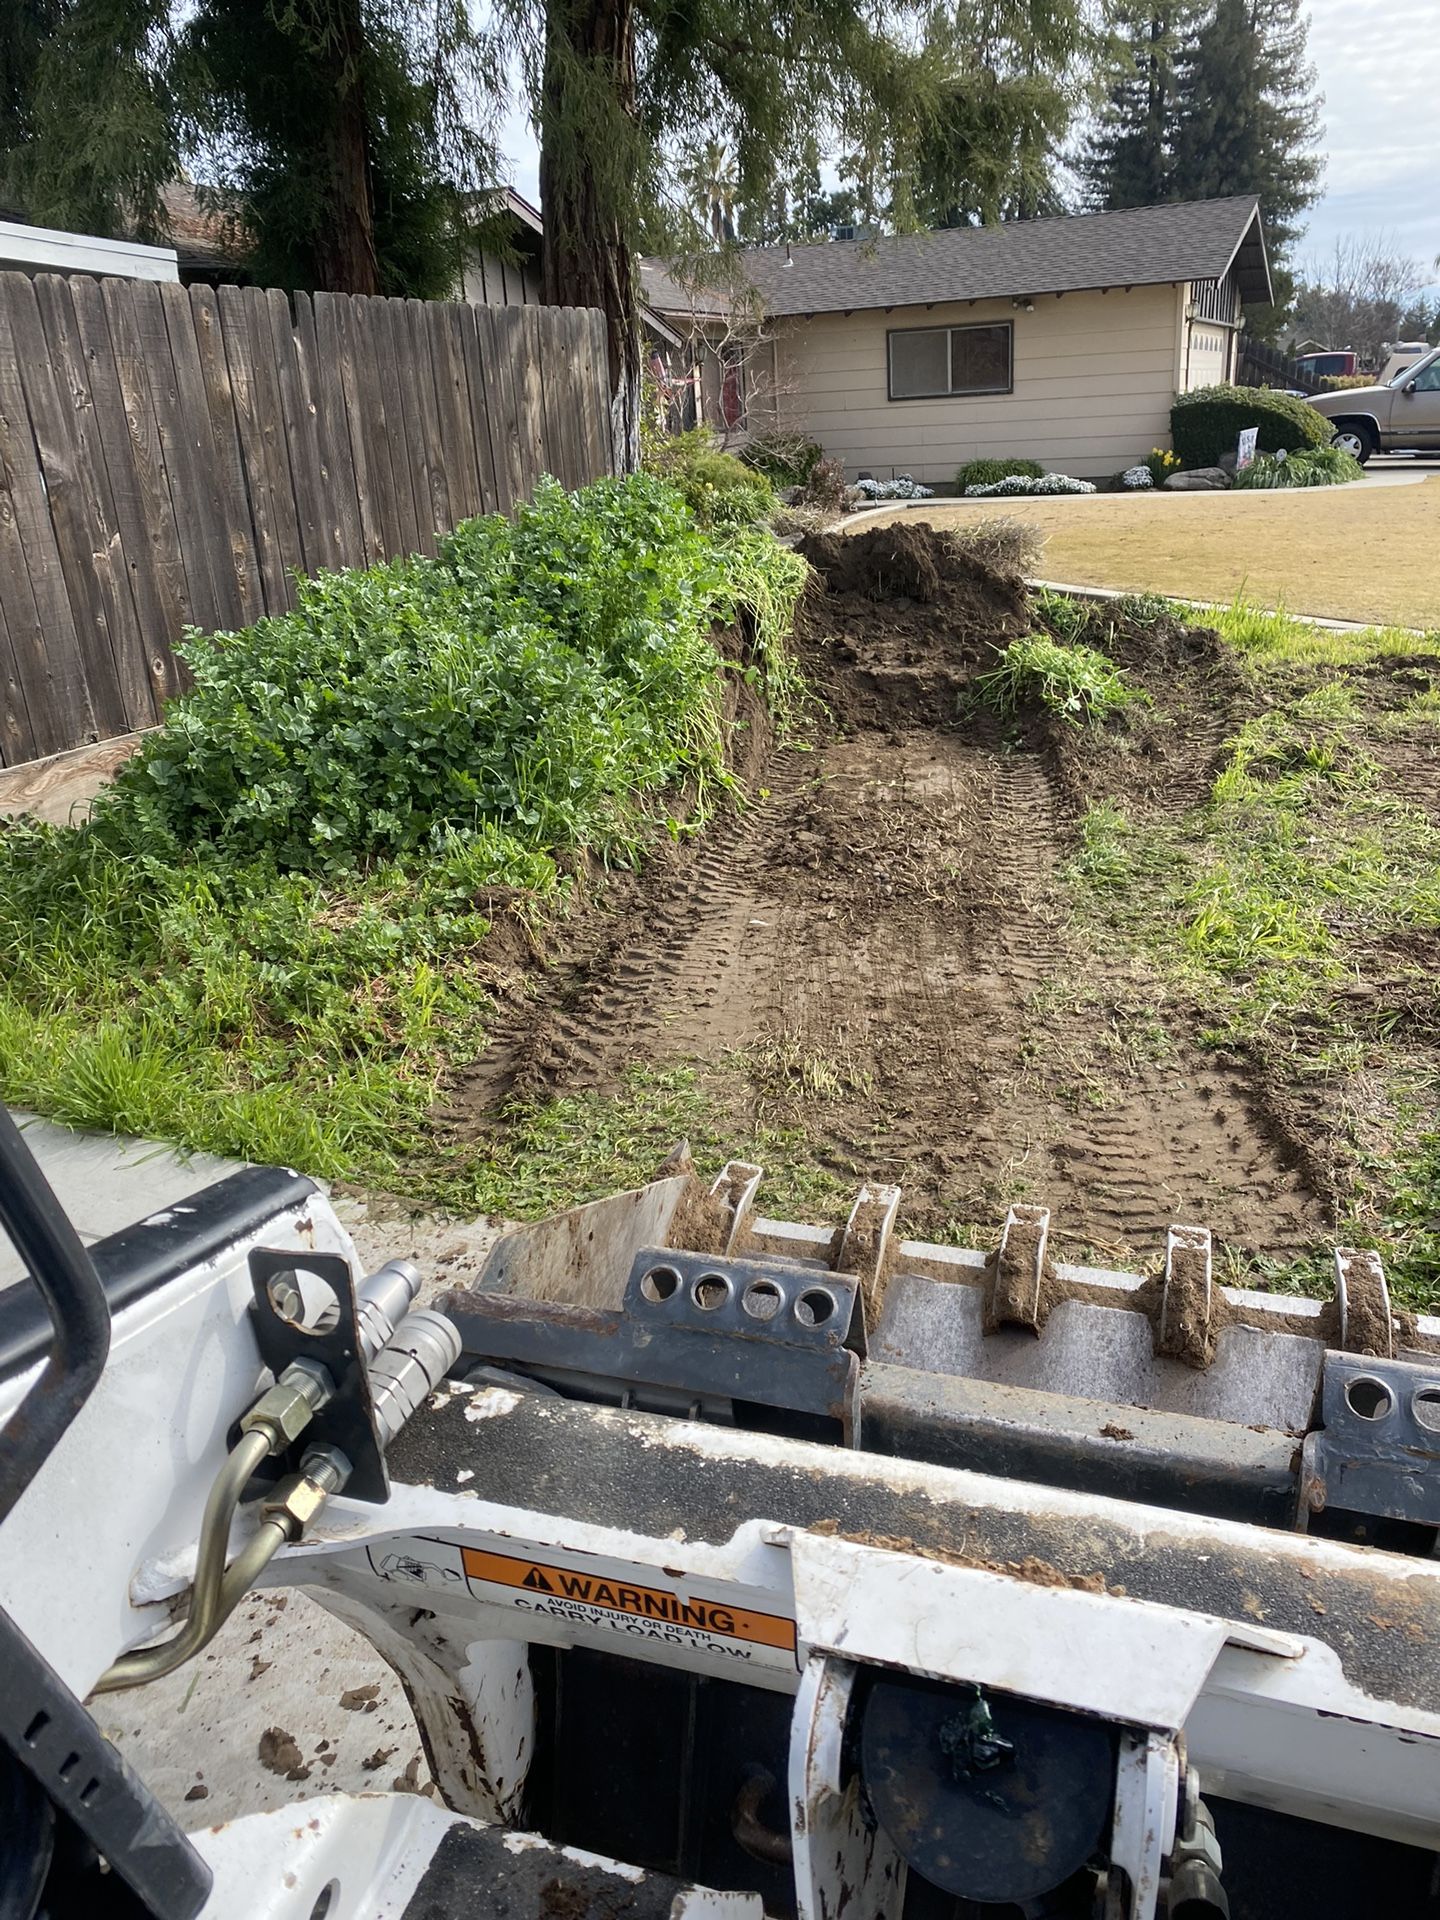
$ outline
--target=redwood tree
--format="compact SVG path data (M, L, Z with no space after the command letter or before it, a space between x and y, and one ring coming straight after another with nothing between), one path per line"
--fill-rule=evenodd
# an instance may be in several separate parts
M467 0L0 0L0 16L13 7L0 34L0 183L33 218L96 232L164 238L159 189L186 169L249 236L252 274L270 285L437 296L452 292L483 193L497 178L491 127L503 92L503 66L489 35L471 22Z

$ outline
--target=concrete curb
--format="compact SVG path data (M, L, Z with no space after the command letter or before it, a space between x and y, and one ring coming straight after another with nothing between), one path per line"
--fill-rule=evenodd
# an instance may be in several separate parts
M1310 614L1290 608L1257 608L1261 613L1280 613L1314 627L1334 632L1365 632L1380 628L1386 631L1413 634L1418 638L1427 638L1427 630L1407 627L1380 621L1348 621ZM1028 587L1062 593L1078 599L1087 599L1103 603L1141 595L1152 590L1112 589L1030 577L1026 582ZM1224 611L1230 603L1198 600L1171 594L1160 596L1176 605L1204 612Z

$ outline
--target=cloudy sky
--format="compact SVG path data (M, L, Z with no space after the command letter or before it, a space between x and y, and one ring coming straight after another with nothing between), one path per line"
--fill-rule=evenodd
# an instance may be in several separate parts
M1404 251L1429 263L1440 251L1440 14L1440 0L1418 0L1404 9L1383 0L1311 0L1310 48L1325 98L1323 151L1327 158L1324 199L1313 211L1301 255L1324 252L1342 235L1375 228L1394 231Z
M1302 261L1325 255L1342 236L1379 229L1394 235L1401 250L1430 265L1440 250L1440 0L1415 0L1403 9L1386 0L1311 0L1310 50L1325 99L1322 150L1327 159L1323 199L1310 216L1309 231L1299 250ZM515 116L507 127L504 145L514 164L512 178L519 191L534 200L538 195L536 146L524 121Z

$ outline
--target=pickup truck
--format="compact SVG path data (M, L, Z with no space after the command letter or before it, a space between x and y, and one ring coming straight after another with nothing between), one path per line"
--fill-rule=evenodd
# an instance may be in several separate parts
M1344 389L1312 397L1310 404L1333 423L1333 443L1354 455L1362 464L1378 451L1440 451L1440 347L1393 376L1388 383L1368 387Z

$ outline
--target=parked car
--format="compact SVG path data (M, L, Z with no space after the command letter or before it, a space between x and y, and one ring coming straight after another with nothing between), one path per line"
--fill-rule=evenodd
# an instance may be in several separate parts
M1427 350L1425 357L1402 369L1386 384L1340 390L1315 396L1309 404L1334 423L1333 442L1364 463L1377 451L1440 451L1440 348Z
M1328 350L1303 353L1296 357L1296 365L1318 378L1323 377L1349 377L1360 371L1357 354L1352 350Z
M1377 384L1385 385L1427 355L1431 350L1428 341L1397 342L1388 352L1377 379Z

